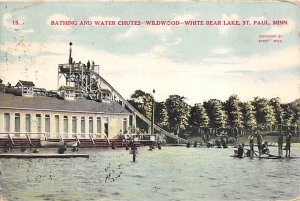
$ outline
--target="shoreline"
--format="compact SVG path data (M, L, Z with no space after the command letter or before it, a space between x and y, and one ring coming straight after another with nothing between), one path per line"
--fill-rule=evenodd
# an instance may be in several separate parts
M263 136L263 142L268 142L268 146L276 147L278 146L277 142L277 136ZM244 135L246 136L242 136L238 137L238 144L240 144L244 143L245 145L249 145L248 135ZM292 137L291 147L300 147L300 137ZM188 140L193 144L196 139L198 143L203 141L201 137L192 137ZM214 142L215 140L219 140L222 138L217 136L210 139L210 142ZM283 147L285 147L285 138L284 136L283 143ZM227 143L228 146L234 145L231 143ZM232 137L227 138L231 140L235 139ZM255 138L254 143L256 146L256 140Z

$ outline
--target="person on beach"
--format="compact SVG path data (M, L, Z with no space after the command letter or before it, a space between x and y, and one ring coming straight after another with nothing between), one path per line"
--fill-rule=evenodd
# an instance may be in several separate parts
M257 144L259 153L259 157L261 157L262 153L262 136L258 131L256 138L257 136Z
M286 137L286 157L289 158L290 158L290 154L291 142L291 133L289 132Z
M280 156L282 156L282 152L283 138L282 132L281 129L278 137L278 156L282 157Z

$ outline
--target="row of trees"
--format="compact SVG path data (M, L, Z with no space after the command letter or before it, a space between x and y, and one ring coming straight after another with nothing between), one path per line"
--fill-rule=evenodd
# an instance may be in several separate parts
M280 98L273 98L269 100L261 97L255 97L253 101L241 102L237 95L232 95L225 102L215 99L211 99L202 103L198 103L192 106L186 103L184 97L177 95L170 95L164 102L155 102L155 124L171 132L178 134L183 134L190 133L193 135L199 135L208 130L213 133L220 132L220 130L226 130L233 135L242 134L246 132L251 132L258 129L258 130L271 132L276 131L280 128L284 130L290 129L296 133L300 127L300 98L290 103L282 103ZM153 95L137 89L131 96L130 103L140 112L151 120L153 100ZM147 130L148 126L140 120L137 120L138 126L142 129Z

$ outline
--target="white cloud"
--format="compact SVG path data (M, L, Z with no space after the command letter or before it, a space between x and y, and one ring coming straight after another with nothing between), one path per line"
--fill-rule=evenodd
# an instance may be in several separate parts
M58 53L63 53L65 52L64 49L58 48L62 45L58 43L44 43L30 42L26 42L22 41L20 42L13 42L3 43L0 47L0 51L7 52L12 55L17 56L28 55L32 55L44 52ZM67 44L65 48L68 47Z
M295 65L299 65L299 49L294 47L284 49L277 52L265 55L255 55L251 57L243 58L231 56L222 59L218 58L207 59L202 62L196 63L183 63L174 61L159 54L160 51L164 51L164 47L157 46L147 53L143 53L132 55L111 53L100 50L95 50L74 44L72 57L77 61L81 60L84 64L88 60L92 61L94 59L96 64L101 64L100 74L108 81L126 98L137 89L141 89L145 91L151 92L154 87L157 91L156 95L158 100L162 101L171 94L176 94L183 95L188 98L189 103L199 102L209 98L217 98L225 100L233 93L237 94L243 99L251 100L254 96L261 95L268 98L279 96L284 100L290 101L299 96L299 83L293 79L279 79L272 81L261 81L256 77L249 77L243 76L243 71L268 71L287 68ZM42 44L34 43L32 47L26 49L28 55L33 55L41 50L45 52L47 48L51 53L60 53L53 55L34 56L23 62L4 62L0 63L0 76L5 82L10 81L15 84L18 79L22 79L33 80L37 86L49 89L55 89L57 86L57 63L68 63L68 44L58 43L44 43ZM6 49L14 45L8 45L4 43ZM230 71L241 71L241 73L233 73ZM21 54L23 50L19 50L16 54Z
M265 33L268 34L272 35L276 34L279 35L283 35L288 33L294 30L296 26L294 21L289 19L287 25L280 25L282 26L277 25L273 25L272 28L271 28Z
M143 36L148 34L161 37L162 38L166 35L172 32L171 27L169 26L153 26L141 25L139 26L134 26L130 27L127 31L119 35L119 38L123 39L124 38L131 38L139 36Z
M156 54L163 54L165 52L166 48L165 46L157 45L158 46L154 46L151 51L152 52Z
M147 26L146 28L146 32L150 32L151 34L159 36L171 33L172 32L171 27L172 26Z
M35 31L32 29L28 29L20 31L25 34L28 33L33 33Z
M239 16L235 14L229 15L223 14L222 17L222 21L234 21L239 20ZM219 25L218 27L220 35L221 33L222 35L227 33L229 29L230 28L234 26L228 25Z
M187 14L177 15L172 19L175 21L179 21L183 22L185 21L197 19L195 18L200 15L196 13L189 13Z
M55 14L50 16L49 16L47 20L47 25L48 25L58 31L66 32L67 31L71 28L72 25L63 24L61 25L56 25L51 22L58 22L59 24L59 21L67 22L71 22L74 21L74 20L65 15L61 14Z
M211 58L207 58L203 60L206 64L219 70L226 71L234 70L239 71L270 71L282 69L300 65L300 59L299 61L300 54L299 47L291 47L287 48L281 49L280 50L264 55L257 54L249 57L237 57L233 55L227 56L226 58L220 57Z
M227 54L233 51L231 50L233 49L227 48L216 48L212 50L211 53L218 55L223 54Z
M175 46L181 43L182 39L183 38L177 37L176 38L174 41L170 42L166 42L165 45L168 46Z
M125 32L120 35L120 38L131 38L137 35L141 32L142 32L141 28L136 26L133 26L131 27Z

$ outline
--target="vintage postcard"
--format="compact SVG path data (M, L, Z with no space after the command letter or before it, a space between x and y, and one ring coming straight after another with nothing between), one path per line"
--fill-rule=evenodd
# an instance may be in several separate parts
M160 200L300 200L300 8L300 1L251 1L247 2L231 1L155 1L151 2L117 1L1 1L0 6L0 200L11 201L17 200L26 201L54 200L58 201L109 200Z

